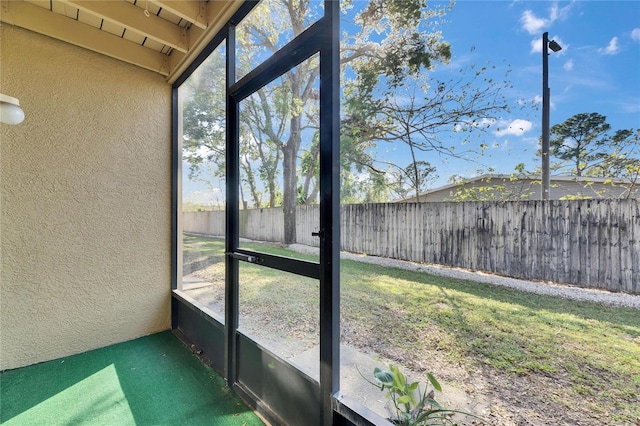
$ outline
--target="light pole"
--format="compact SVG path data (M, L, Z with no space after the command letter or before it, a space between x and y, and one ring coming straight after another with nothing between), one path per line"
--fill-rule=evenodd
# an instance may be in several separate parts
M548 41L548 31L543 34L543 46L542 51L543 71L542 104L542 145L541 149L542 153L542 178L541 199L545 201L549 200L550 173L549 158L549 144L550 108L550 90L548 86L548 48L555 52L561 51L561 46L553 40Z

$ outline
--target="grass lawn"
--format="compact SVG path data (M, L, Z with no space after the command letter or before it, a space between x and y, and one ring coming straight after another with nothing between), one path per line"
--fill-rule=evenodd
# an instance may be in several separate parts
M640 417L640 311L524 293L511 289L347 260L341 261L341 320L343 342L385 356L416 372L433 371L438 378L464 389L481 380L488 385L484 390L495 403L520 414L506 413L514 423L528 419L534 424L634 424ZM289 334L292 329L301 336L317 336L318 283L301 284L300 278L253 265L242 264L241 305L249 308L254 314L275 322L286 319ZM184 235L184 256L208 255L223 259L224 243L220 240ZM256 244L259 251L299 258L310 258L283 248ZM224 268L222 261L209 268Z

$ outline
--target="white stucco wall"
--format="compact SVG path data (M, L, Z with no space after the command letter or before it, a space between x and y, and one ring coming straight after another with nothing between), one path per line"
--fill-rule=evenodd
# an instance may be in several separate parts
M0 24L0 89L2 93L18 98L26 115L25 122L16 126L0 125L0 179L1 201L0 242L0 370L10 369L81 352L170 328L171 88L161 76L83 49L5 24Z

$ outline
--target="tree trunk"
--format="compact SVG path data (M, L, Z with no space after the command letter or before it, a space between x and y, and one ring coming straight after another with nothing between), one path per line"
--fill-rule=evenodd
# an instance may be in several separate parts
M245 171L247 183L249 186L251 197L254 203L253 208L262 208L261 198L255 181L255 177L251 168L251 165L248 160L244 157L241 167Z
M416 202L419 203L420 201L420 178L419 173L414 147L410 134L410 130L407 125L406 131L408 138L408 144L410 148L411 158L412 156L412 161L414 176L414 187L416 195Z
M275 195L276 189L275 178L271 176L268 184L269 192L269 208L274 208L276 203L275 202Z
M283 148L283 205L284 227L284 244L290 244L296 243L296 208L297 200L296 177L296 151L293 144L294 131L293 126L291 132L291 136L287 144ZM292 118L292 126L295 120Z
M316 150L312 147L309 155L312 157L311 164L308 168L305 175L304 182L302 186L302 191L301 198L304 204L312 204L315 200L317 196L319 191L317 179L315 179L315 173L318 167L319 155L319 150L320 149Z
M247 207L247 203L244 197L244 193L241 183L239 187L240 191L240 196L242 204L244 210L247 210L248 206Z
M302 120L302 110L298 113L293 115L290 120L289 135L288 142L282 147L283 155L283 205L284 227L284 243L287 244L297 243L296 234L297 179L297 156L301 142ZM301 85L299 79L299 74L291 70L287 75L291 84L291 102L294 104L301 100ZM296 111L296 106L292 105L293 110Z

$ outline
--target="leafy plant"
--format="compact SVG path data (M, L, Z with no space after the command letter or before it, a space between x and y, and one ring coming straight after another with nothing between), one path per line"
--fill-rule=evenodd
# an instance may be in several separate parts
M389 371L376 367L373 373L376 383L366 380L386 392L392 403L392 416L389 420L395 424L405 426L456 425L451 418L457 413L470 414L444 408L435 400L435 390L442 392L441 386L437 380L431 373L427 373L427 377L433 388L429 391L426 385L422 391L419 381L408 383L407 378L396 365L389 365Z

